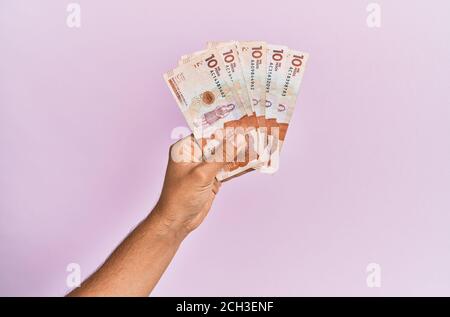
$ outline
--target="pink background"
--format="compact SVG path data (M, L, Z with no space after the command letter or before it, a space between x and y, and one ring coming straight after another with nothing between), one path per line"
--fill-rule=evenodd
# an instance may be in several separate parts
M283 151L280 171L273 176L251 173L224 185L206 222L186 240L152 295L255 295L279 296L314 295L450 295L450 18L450 1L378 1L382 10L381 29L366 27L366 1L225 1L115 1L81 0L81 29L66 27L66 1L36 1L0 0L0 295L62 295L68 291L66 265L72 262L80 263L85 279L156 203L163 179L172 129L186 124L161 76L175 65L180 55L201 49L208 39L261 39L310 52L311 56L304 78L297 109ZM382 288L367 288L365 267L372 261L382 266Z

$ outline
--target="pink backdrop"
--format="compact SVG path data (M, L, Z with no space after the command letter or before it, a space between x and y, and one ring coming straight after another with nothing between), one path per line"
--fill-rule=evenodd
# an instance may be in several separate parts
M72 262L81 264L83 278L90 274L154 204L160 192L173 128L186 125L161 75L175 65L179 56L202 48L208 39L261 39L310 52L311 57L304 78L297 109L282 154L280 171L273 176L251 173L224 185L206 222L186 240L153 295L280 295L450 295L450 40L450 1L381 1L381 28L369 28L366 23L368 1L225 1L131 1L81 0L81 28L69 28L66 23L68 1L36 1L0 0L0 295L62 295L68 291L66 265ZM366 286L366 265L371 262L379 263L382 269L380 289Z

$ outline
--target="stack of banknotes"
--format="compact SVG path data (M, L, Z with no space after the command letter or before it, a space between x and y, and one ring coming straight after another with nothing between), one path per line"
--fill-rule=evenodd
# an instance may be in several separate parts
M307 53L291 49L282 45L274 45L259 41L228 41L226 42L208 42L206 49L181 57L176 68L164 74L164 78L187 122L202 153L204 159L224 160L226 164L216 177L221 181L251 170L258 170L265 173L274 173L279 167L279 155L296 105L296 101L308 57Z

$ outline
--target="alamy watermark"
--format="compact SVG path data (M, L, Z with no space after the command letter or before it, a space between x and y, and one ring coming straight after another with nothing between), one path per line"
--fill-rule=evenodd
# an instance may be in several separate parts
M366 279L366 283L367 287L372 288L380 288L381 286L381 268L380 264L376 263L369 263L366 267L367 276Z
M69 288L73 288L80 287L81 283L81 266L77 263L69 263L66 268L66 271L70 273L66 276L66 286Z
M81 8L80 4L76 3L69 3L67 6L66 10L68 14L66 18L66 25L70 28L80 28L81 26Z
M366 11L369 13L366 19L366 23L369 28L380 28L381 26L381 8L380 4L373 2L366 6Z

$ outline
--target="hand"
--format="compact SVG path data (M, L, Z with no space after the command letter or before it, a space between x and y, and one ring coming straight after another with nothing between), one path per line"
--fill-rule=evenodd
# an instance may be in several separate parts
M68 296L148 296L157 283L172 259L181 243L188 233L198 227L207 214L220 187L220 183L216 178L216 174L226 164L214 162L208 163L201 160L201 150L191 136L177 142L172 147L162 192L159 201L148 217L137 226L115 250L100 268ZM192 146L197 147L197 151L185 151L193 153L198 156L182 156L190 159L183 162L177 162L173 161L174 155L181 150L191 149Z
M199 147L191 135L179 141L171 146L169 155L169 159L162 191L160 198L151 216L157 216L165 228L176 231L174 232L183 237L200 225L210 210L213 201L220 188L221 184L216 178L216 174L225 164L221 162L203 162L199 156L190 158L188 161L178 162L173 161L174 156L187 149L195 150L191 147L197 147L196 151L190 151L190 153L199 153Z

